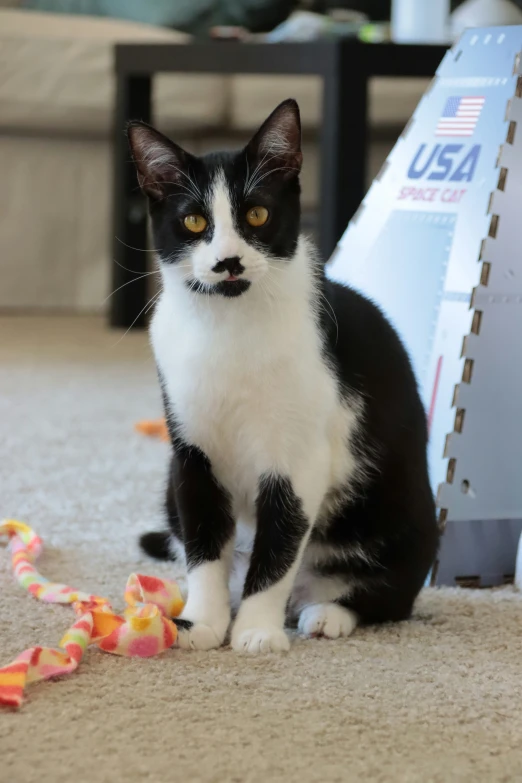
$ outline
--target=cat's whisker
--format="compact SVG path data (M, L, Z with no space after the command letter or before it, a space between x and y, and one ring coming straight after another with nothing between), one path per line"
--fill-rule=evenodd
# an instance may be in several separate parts
M187 173L173 163L168 161L166 162L160 159L156 160L148 158L135 158L133 163L145 163L152 171L155 165L162 164L173 169L178 173L185 177L197 198L202 198L202 194L196 181ZM166 184L163 180L162 182L148 183L149 184ZM176 184L175 182L170 184Z
M134 326L135 324L144 312L149 306L153 300L161 294L161 291L151 297L146 304L140 311L131 324L128 328L116 343L112 347L113 349L117 347L124 338Z
M163 292L161 289L153 298L153 300L149 306L147 308L145 312L146 316L152 308L157 302L159 298Z
M133 274L138 275L143 274L143 273L136 270L131 269L125 266L115 259L113 257L113 262L118 266L126 271L127 271ZM155 274L160 274L160 270L156 270Z
M270 310L273 316L274 311L274 307L273 302L270 296L270 293L267 286L263 281L264 280L259 280L258 283L268 304Z
M185 264L181 264L178 262L175 263L175 268L178 269L192 269L192 265L190 262Z
M282 273L287 272L287 269L269 264L267 264L267 265L271 272L273 271L281 274Z
M338 321L333 308L331 304L323 293L319 291L319 300L324 308L325 312L330 318L334 324L336 328L336 345L339 338L339 326Z
M176 183L176 187L181 188L185 191L185 193L189 195L191 199L197 203L202 205L203 199L198 195L194 193L180 183ZM185 195L181 193L174 193L167 195L166 200L183 195Z
M250 187L251 183L254 179L258 171L259 171L272 160L279 156L277 154L266 160L267 156L273 151L274 145L272 144L267 147L265 154L254 170L251 177L247 181L245 185L245 195L251 192L252 188Z
M284 166L282 167L278 167L270 170L259 176L251 186L251 190L254 190L258 186L260 182L268 176L278 171L286 170L299 172L299 168Z
M130 245L126 243L122 240L119 237L115 236L116 241L128 248L135 251L149 253L147 252L154 253L159 253L161 249L147 248L137 248Z
M146 273L132 279L124 283L112 292L104 299L100 305L101 308L112 296L123 288L137 281L152 275L161 274L155 270L150 272Z
M245 152L246 166L246 173L245 184L243 189L243 193L245 196L250 178L250 170L248 156Z
M278 281L266 275L263 279L263 284L266 288L270 304L271 311L273 316L275 312L280 323L282 331L284 329L284 320L285 316L284 309L280 306L276 308L275 304L280 297L281 287ZM274 292L274 285L278 289Z
M286 289L286 284L285 280L281 277L273 277L269 274L268 277L270 284L277 292L279 294Z
M128 244L118 237L115 236L114 239L122 245L129 248L129 250L135 250L139 253L157 253L161 252L159 248L151 247L134 247Z
M172 253L164 257L160 257L160 261L167 264L170 263L174 264L179 267L179 263L178 259L180 254L175 252Z
M187 194L196 202L202 202L202 197L199 193L198 195L187 186L182 183L178 182L167 183L162 180L157 181L147 181L148 186L155 185L164 186L165 184L169 184L184 191ZM163 200L167 200L173 197L183 195L179 193L173 193L163 199Z
M172 163L169 163L167 167L172 168L186 178L188 182L190 187L201 197L201 192L199 187L197 183L187 172L176 166Z
M265 154L254 170L249 180L247 180L246 189L249 193L253 188L252 183L255 179L256 174L262 170L267 165L273 160L284 156L284 150L274 142L267 144ZM277 148L279 150L267 160L267 156Z
M182 183L177 182L175 183L166 183L172 185L172 186L180 189L190 196L194 201L199 202L203 200L199 195L194 193L191 189ZM178 196L183 195L179 193L172 193L165 197L165 200ZM165 182L161 181L156 182L152 182L148 183L150 185L165 185Z
M251 177L250 176L250 181L245 184L244 195L246 197L257 187L258 181L256 181L256 175L261 172L264 167L270 163L270 161L280 157L280 155L274 155L266 160L267 156L270 152L272 148L268 148L262 160L258 164L254 170ZM268 174L279 169L273 169L266 173Z
M267 151L261 161L258 163L251 176L245 183L244 194L246 197L251 191L250 185L254 178L257 172L263 164L269 152Z

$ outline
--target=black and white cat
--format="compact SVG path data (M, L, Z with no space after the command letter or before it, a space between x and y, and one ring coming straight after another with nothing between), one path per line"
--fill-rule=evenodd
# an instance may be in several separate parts
M180 557L187 566L188 601L178 622L180 647L206 650L223 644L231 621L230 582L240 580L243 593L231 631L232 648L253 653L288 650L285 619L295 618L302 635L335 638L349 635L357 625L407 619L436 555L439 536L427 470L425 416L410 363L398 337L377 308L356 292L328 281L311 245L300 234L300 121L297 103L289 99L274 111L244 150L193 157L145 123L132 123L127 130L140 184L149 199L153 233L164 287L151 322L151 335L173 447L166 503L169 531L143 535L143 549L157 557ZM246 564L241 575L237 562Z

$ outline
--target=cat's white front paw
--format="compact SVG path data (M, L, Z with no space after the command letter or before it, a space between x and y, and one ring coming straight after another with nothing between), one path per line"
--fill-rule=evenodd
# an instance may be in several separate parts
M221 646L224 640L224 635L211 626L203 623L196 623L192 624L188 621L180 621L178 625L178 633L177 646L182 649L191 650L208 650L217 648Z
M240 628L233 631L231 642L232 647L236 652L256 654L275 652L287 652L290 648L290 642L284 630L275 626L267 626L269 627L252 628L244 630Z
M320 604L313 604L304 608L300 615L298 626L300 633L308 637L316 637L321 636L332 639L349 636L353 632L357 625L357 617L354 612L339 605L334 603L322 603Z

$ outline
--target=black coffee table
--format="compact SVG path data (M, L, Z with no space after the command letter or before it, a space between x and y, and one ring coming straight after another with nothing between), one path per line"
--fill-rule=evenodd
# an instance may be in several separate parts
M320 137L319 250L326 261L364 196L368 133L367 110L368 79L374 76L395 77L428 77L433 75L447 50L445 46L419 45L367 44L351 39L308 43L268 44L244 44L232 42L204 42L185 45L159 44L123 44L115 46L117 88L114 127L113 238L112 290L120 289L111 297L110 323L116 327L145 326L147 305L147 278L136 279L147 271L147 254L141 251L147 244L147 213L145 201L139 190L124 131L128 120L137 119L152 122L151 95L152 77L159 72L241 74L269 74L318 75L323 78L323 120Z

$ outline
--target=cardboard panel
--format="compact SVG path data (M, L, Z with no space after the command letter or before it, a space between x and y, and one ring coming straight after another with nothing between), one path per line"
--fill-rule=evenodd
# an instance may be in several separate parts
M509 27L467 31L443 60L435 78L342 239L329 267L329 275L358 289L377 302L397 328L411 356L430 423L429 461L433 489L446 480L448 461L466 453L477 462L460 464L455 481L471 476L475 485L486 481L487 466L496 466L501 458L504 423L497 432L480 419L499 420L499 405L510 411L511 392L500 391L512 360L500 360L501 355L517 356L516 340L503 335L518 328L515 304L507 305L520 289L522 264L513 250L514 234L506 225L515 218L522 193L522 153L515 164L514 142L522 137L522 83L519 78L522 27ZM454 484L440 490L448 518L487 519L489 514L522 512L522 497L513 492L500 500L511 480L510 474L476 493L474 505ZM452 434L445 454L447 435L455 429L455 388L474 366L464 397L474 394L462 433ZM484 309L482 331L475 335L477 299ZM475 365L470 365L462 351L464 344L477 355ZM517 458L517 448L509 449L509 458ZM502 266L492 262L502 255ZM487 286L480 284L488 274Z

